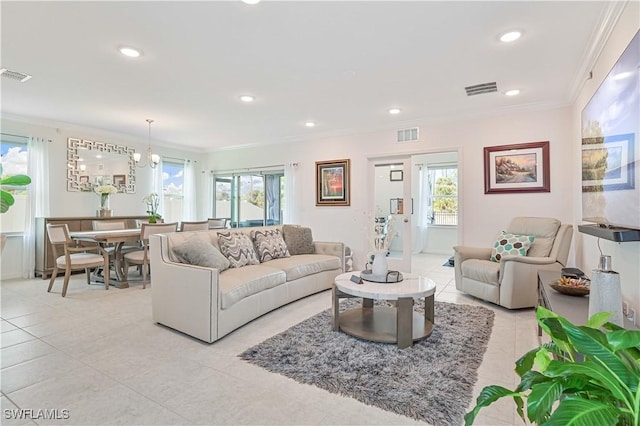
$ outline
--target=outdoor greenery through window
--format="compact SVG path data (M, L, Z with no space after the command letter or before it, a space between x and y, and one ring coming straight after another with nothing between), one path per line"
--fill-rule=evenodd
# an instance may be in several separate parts
M162 164L162 170L163 174L162 178L163 198L163 220L168 223L181 221L183 214L184 192L183 193L184 183L184 164L181 162L173 162L164 160Z
M14 141L15 137L8 137L3 134L0 140L0 147L2 170L2 178L9 176L20 174L27 174L28 164L28 154L26 138L22 138L24 142ZM3 189L9 192L13 195L15 202L6 213L2 214L1 225L1 232L5 233L12 232L23 232L25 227L25 223L27 200L27 189L22 185L17 187L4 187Z
M215 198L212 217L230 219L231 227L248 227L281 224L284 192L284 173L280 171L271 171L215 176Z
M430 208L429 223L436 225L457 225L458 202L457 185L458 172L455 166L429 168L428 173L428 179L430 194Z

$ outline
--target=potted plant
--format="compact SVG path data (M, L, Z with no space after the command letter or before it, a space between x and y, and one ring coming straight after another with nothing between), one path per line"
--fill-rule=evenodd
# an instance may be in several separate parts
M149 216L149 223L156 223L162 216L158 213L159 203L159 197L157 193L150 193L142 199L142 202L146 204L147 208L146 212Z
M28 175L19 174L17 175L7 176L0 179L0 213L5 214L15 202L15 198L9 191L5 191L3 188L7 187L24 186L31 184L31 179ZM0 251L3 249L6 241L6 236L2 233L0 240ZM2 176L3 172L2 164L0 164L0 176Z
M536 317L543 330L552 340L528 352L517 361L515 370L522 382L513 391L497 385L486 386L481 392L472 411L465 416L465 425L472 425L480 409L504 397L512 397L516 405L516 411L525 422L524 403L526 399L526 420L541 425L640 425L640 331L625 329L606 321L611 315L607 312L599 313L591 317L585 326L575 326L564 318L542 307L538 307Z

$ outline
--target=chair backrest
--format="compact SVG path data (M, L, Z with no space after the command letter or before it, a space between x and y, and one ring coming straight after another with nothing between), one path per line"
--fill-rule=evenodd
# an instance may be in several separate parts
M208 221L208 225L209 229L213 229L226 228L228 219L224 218L209 218Z
M161 233L167 233L176 232L178 227L178 222L172 223L158 223L154 224L142 223L141 234L142 240L146 243L148 240L150 235Z
M206 221L185 222L181 222L180 229L182 231L190 231L205 230L209 229L209 221L205 220Z
M96 220L92 222L93 230L101 230L99 231L108 230L122 230L126 229L124 221L100 221Z
M513 234L522 235L535 236L535 239L527 254L528 257L548 257L552 250L556 236L561 224L559 220L553 218L541 217L515 217L510 223L506 231Z
M50 242L55 245L60 244L65 244L71 241L69 235L68 224L47 224L47 232Z

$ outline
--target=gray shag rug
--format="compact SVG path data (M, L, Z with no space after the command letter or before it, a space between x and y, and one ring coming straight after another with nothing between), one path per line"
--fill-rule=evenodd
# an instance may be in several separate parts
M396 345L365 341L331 329L331 311L326 310L251 348L239 355L242 359L305 384L310 384L331 392L354 398L364 403L438 426L464 424L463 417L471 401L477 374L491 334L494 317L494 312L484 307L435 302L435 325L431 335L408 348L399 350ZM354 298L341 301L341 310L357 306L360 302ZM414 309L423 313L421 301Z

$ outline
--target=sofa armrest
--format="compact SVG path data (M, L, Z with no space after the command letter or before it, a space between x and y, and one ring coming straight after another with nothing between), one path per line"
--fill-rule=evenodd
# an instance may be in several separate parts
M489 260L491 255L491 248L483 248L460 246L454 246L455 263L462 262L468 259L474 259Z
M343 273L345 269L345 247L344 243L340 242L326 242L314 241L313 243L316 254L321 254L335 256L339 258L341 263Z

